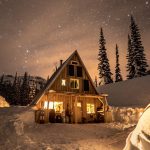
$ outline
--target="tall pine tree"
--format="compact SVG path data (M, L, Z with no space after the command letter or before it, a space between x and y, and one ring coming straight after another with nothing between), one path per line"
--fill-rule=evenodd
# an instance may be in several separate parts
M137 25L135 22L134 18L133 17L132 15L131 18L131 23L130 27L131 33L131 42L132 52L133 62L132 62L135 69L135 72L134 77L139 77L147 75L147 68L148 66L144 51L144 47L142 46L141 37L138 26Z
M15 77L12 88L12 93L13 91L12 96L12 100L14 105L19 105L20 103L20 91L19 80L17 74L17 72L15 76Z
M115 74L115 82L118 82L123 80L122 77L120 68L119 59L119 53L117 43L116 46L116 61Z
M23 106L27 106L25 105L29 104L29 87L28 76L27 72L25 72L22 85L21 84L20 95L20 99L22 107Z
M112 77L111 78L112 74L110 70L109 60L108 59L105 46L106 42L105 38L104 37L102 27L100 31L99 47L98 59L99 61L98 68L99 72L99 76L100 80L103 80L104 84L108 84L113 82Z
M127 61L127 66L126 66L128 74L127 75L127 79L131 79L134 78L135 74L135 68L133 62L134 62L133 59L133 52L131 40L130 35L128 35L128 43L127 56L126 55Z

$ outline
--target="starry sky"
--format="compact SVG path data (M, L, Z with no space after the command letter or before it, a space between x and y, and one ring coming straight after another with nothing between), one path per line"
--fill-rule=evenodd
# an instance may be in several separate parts
M23 74L26 71L33 75L38 75L47 78L47 76L52 74L56 65L59 65L59 60L61 59L65 60L73 51L77 49L91 76L93 78L98 75L97 67L98 63L97 57L99 46L98 42L99 40L99 30L101 26L103 29L106 41L107 54L110 61L111 70L114 74L115 64L115 45L118 44L119 48L121 71L125 80L126 70L127 38L129 32L130 18L130 14L133 14L138 25L139 26L146 55L149 64L150 66L150 44L149 40L150 36L150 0L0 0L0 74L4 73L7 74L15 74L16 70L19 74Z

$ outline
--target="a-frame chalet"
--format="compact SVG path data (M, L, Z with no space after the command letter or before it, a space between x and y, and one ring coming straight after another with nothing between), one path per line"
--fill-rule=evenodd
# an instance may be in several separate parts
M72 123L91 122L99 122L104 120L104 116L107 106L106 97L98 94L93 83L91 78L77 51L74 51L71 55L63 64L62 60L58 69L57 69L48 81L46 85L42 91L40 92L32 103L33 108L37 110L44 110L48 112L48 117L51 123L51 121L52 115L55 119L54 122L68 122Z

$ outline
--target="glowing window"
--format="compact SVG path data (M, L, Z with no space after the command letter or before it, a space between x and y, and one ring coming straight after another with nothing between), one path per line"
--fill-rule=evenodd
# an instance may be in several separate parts
M49 102L49 109L55 109L56 112L60 112L60 114L63 110L63 102Z
M70 87L73 89L79 89L79 80L77 79L71 79L70 82Z
M48 107L48 101L44 101L44 109L47 109Z
M87 112L88 114L95 113L95 109L94 104L89 104L88 102L87 107Z
M64 79L62 79L61 85L64 86L66 86L66 80Z
M78 102L77 105L77 107L81 107L81 102Z

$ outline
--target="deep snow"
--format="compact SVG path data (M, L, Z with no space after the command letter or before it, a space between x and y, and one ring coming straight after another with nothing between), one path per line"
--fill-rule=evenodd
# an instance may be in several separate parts
M135 78L135 79L128 80L120 82L110 84L97 87L97 91L100 93L104 93L108 94L108 104L112 106L131 107L141 107L141 105L144 109L150 102L150 75L147 75L147 76Z
M128 126L125 128L124 124L118 123L85 124L50 124L52 123L44 124L38 124L34 123L34 114L32 109L21 107L11 107L9 108L1 108L0 111L0 150L39 150L78 150L119 150L123 148L125 144L125 140L130 131L134 128Z

